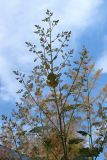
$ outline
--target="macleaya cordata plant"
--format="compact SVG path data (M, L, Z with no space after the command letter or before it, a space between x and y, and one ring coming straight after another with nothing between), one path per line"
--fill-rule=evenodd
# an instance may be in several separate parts
M48 10L46 12L46 18L42 21L47 24L47 28L36 25L34 33L38 36L40 44L40 49L34 44L27 42L26 43L29 50L35 56L34 63L35 61L35 66L32 71L31 75L27 76L19 71L14 71L17 80L22 84L22 88L16 93L21 94L20 101L16 103L17 109L12 112L12 116L11 121L9 119L9 123L12 128L8 126L8 132L4 135L8 121L7 117L3 116L2 118L3 122L2 133L2 143L6 145L10 144L9 141L11 142L11 148L15 149L20 155L25 154L29 157L34 160L80 160L96 160L100 153L102 153L106 144L107 136L107 128L106 124L107 120L107 109L106 105L107 97L107 86L105 86L97 96L95 96L96 84L102 70L95 71L94 67L95 65L92 60L86 48L84 47L79 55L74 57L74 53L73 49L70 49L69 45L71 33L66 31L59 33L55 36L55 29L59 21L60 20L53 20L53 13ZM13 140L9 140L12 138L13 136Z

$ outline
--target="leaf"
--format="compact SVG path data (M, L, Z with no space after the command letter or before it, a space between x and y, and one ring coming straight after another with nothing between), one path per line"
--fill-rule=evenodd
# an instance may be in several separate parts
M94 147L91 152L91 155L97 157L100 153L101 151L102 153L102 147L100 148Z
M54 88L55 86L56 88L59 82L58 79L59 78L58 75L57 75L52 72L48 74L50 75L47 76L47 83L49 86Z
M78 107L82 105L80 104L72 104L74 105L69 105L65 107L62 108L62 111L68 111L76 109L76 107Z
M22 83L23 82L22 78L20 81L19 79L19 83Z
M52 147L52 140L49 138L44 138L44 145L47 149L51 149Z
M56 99L54 98L50 98L45 100L47 102L52 102L53 101L54 103Z
M80 155L84 157L90 157L90 149L87 147L88 148L84 148L80 149Z
M38 126L36 127L35 127L28 132L35 133L41 133L43 131L41 130L45 130L51 127L45 126Z
M44 159L39 156L37 156L36 155L35 160L42 160Z
M102 109L102 105L99 101L98 105L100 109Z
M83 131L77 131L77 133L81 134L83 136L87 136L89 134L87 132Z
M23 91L23 89L21 89L16 92L18 95L18 93L22 93Z
M12 72L16 75L19 75L18 71L14 71Z
M88 148L84 148L80 149L80 155L81 155L85 157L93 157L91 156L95 157L99 157L97 156L101 153L99 152L102 152L102 148L94 147L93 148L91 151L90 148L86 147Z
M100 147L101 148L95 147L94 146L92 150L89 149L91 148L86 147L88 148L84 148L80 149L80 154L85 157L93 157L91 156L95 157L99 157L97 156L101 153L99 152L102 152L102 148Z
M79 61L74 61L75 64L79 64Z
M50 69L50 65L47 63L45 63L45 67L46 69Z
M57 59L57 54L53 59L52 61L55 61L53 60Z
M77 144L83 142L84 140L80 138L74 138L70 139L68 143L71 144Z
M30 130L29 132L34 133L41 133L43 128L42 126L37 126L39 127L36 127Z
M98 122L94 122L93 125L99 127L101 126L102 122L100 121L96 121Z

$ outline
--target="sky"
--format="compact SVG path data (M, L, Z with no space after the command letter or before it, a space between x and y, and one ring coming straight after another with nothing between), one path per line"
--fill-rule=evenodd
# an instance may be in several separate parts
M43 0L29 0L31 1L25 0L0 0L0 115L5 113L9 114L14 107L18 97L17 96L16 92L20 86L15 79L15 77L12 71L17 69L23 72L30 72L32 68L33 64L33 59L32 55L28 53L27 48L24 41L33 41L35 44L38 43L36 38L33 33L35 24L41 24L41 20L45 17L44 16L46 9L49 9L54 12L54 17L60 20L59 25L56 31L65 30L71 30L72 32L71 40L70 45L75 51L79 53L84 44L88 50L93 57L93 58L96 63L96 68L103 68L100 84L101 85L105 84L107 80L107 32L106 28L107 22L107 0L67 0L67 2L63 0L49 0L51 1L46 0L42 1Z
M25 43L27 41L29 41L37 43L37 39L33 33L35 24L40 24L44 16L46 9L49 9L54 12L54 17L60 20L59 25L57 31L64 30L72 30L71 42L70 43L71 47L79 53L84 44L88 50L93 57L93 58L96 63L96 68L103 68L103 70L99 84L99 86L103 86L107 81L107 21L107 0L66 0L68 1L62 0L22 0L0 0L0 115L5 114L9 115L14 107L18 97L17 96L16 92L20 86L18 84L12 71L17 69L23 72L30 72L32 68L33 64L32 65L33 57L28 52Z

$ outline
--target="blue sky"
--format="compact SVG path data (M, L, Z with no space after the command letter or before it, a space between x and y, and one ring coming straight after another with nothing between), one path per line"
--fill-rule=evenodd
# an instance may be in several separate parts
M58 27L57 31L64 30L72 30L71 47L73 48L78 52L80 51L83 45L85 45L94 59L96 63L96 68L103 68L103 72L100 83L101 87L107 80L107 44L106 46L107 40L107 32L106 28L107 24L107 0L66 0L68 1L60 0L49 0L51 1L46 0L42 1L43 0L29 0L31 1L25 0L0 0L0 114L5 114L3 113L9 114L14 106L15 102L18 98L16 92L19 86L12 72L13 70L18 69L24 72L27 72L31 70L33 65L32 63L33 57L28 52L24 41L35 41L35 44L37 39L33 33L34 28L34 24L40 24L44 16L46 9L51 9L54 13L55 18L60 19L59 27Z
M18 69L22 71L27 72L32 69L32 61L33 57L28 52L24 41L36 41L36 37L33 33L34 28L34 24L40 24L45 12L47 8L52 10L54 12L54 16L58 19L60 19L59 27L58 27L57 31L64 30L72 30L71 46L78 52L79 52L84 44L86 46L96 62L96 68L103 68L103 77L102 81L106 82L107 62L106 64L107 58L107 45L106 47L107 39L107 33L106 29L107 21L107 2L103 0L68 0L67 3L63 0L51 0L50 2L47 0L42 1L40 0L29 0L31 1L25 0L3 0L5 1L0 0L0 85L1 83L0 92L0 107L1 105L0 113L6 113L4 112L11 110L11 103L17 100L16 92L19 87L12 72L13 70Z
M103 72L98 86L103 86L107 81L107 0L66 0L68 1L62 0L22 0L0 0L0 115L5 114L9 115L11 111L15 106L15 102L18 98L16 92L19 87L18 83L16 82L14 74L12 72L13 70L18 69L24 72L29 72L32 68L33 64L32 63L33 57L28 52L24 41L33 41L38 42L33 32L34 28L34 24L40 24L44 16L46 9L51 9L54 13L55 17L60 20L59 26L57 31L64 30L72 30L71 47L77 51L77 54L81 50L83 45L85 45L93 57L96 64L96 68L103 68Z
M3 113L9 114L14 106L15 102L17 99L16 91L18 90L19 86L15 79L15 77L12 72L13 70L17 69L22 71L27 72L31 70L33 65L32 63L33 57L28 52L24 41L33 41L38 42L33 32L34 28L34 24L40 24L44 16L46 9L51 9L54 13L55 18L59 19L60 21L57 31L64 30L71 30L72 32L71 43L71 47L75 49L78 53L80 51L83 45L85 45L94 59L96 63L96 68L103 68L103 72L102 77L100 83L102 86L107 80L107 44L106 46L107 40L107 32L106 28L107 22L107 2L104 0L66 0L68 1L60 0L49 0L51 1L46 0L42 1L43 0L29 0L31 1L25 0L0 0L0 114L5 114Z

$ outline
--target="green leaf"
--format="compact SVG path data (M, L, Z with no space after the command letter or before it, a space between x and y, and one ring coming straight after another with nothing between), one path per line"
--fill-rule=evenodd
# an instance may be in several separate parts
M102 109L102 104L99 102L98 104L100 109Z
M37 156L33 159L36 160L42 160L44 159L39 156Z
M18 93L22 93L23 91L23 89L21 89L16 92L18 95Z
M96 121L98 122L94 122L93 125L96 126L100 127L102 123L101 121Z
M90 157L90 150L87 146L87 148L84 148L80 149L80 155L86 157Z
M80 104L72 104L74 105L69 105L65 107L62 108L62 111L68 111L76 109L76 107L78 107L82 105Z
M38 126L36 127L35 127L28 132L35 133L41 133L43 131L41 130L45 130L51 127L45 126Z
M44 145L47 149L51 149L52 147L52 140L49 138L44 138L43 142L44 140Z
M71 144L77 144L83 142L84 140L80 138L74 138L70 139L68 143Z
M54 98L50 98L45 100L47 102L55 102L56 99ZM57 100L58 100L58 99L57 98Z
M83 131L77 131L77 133L81 134L83 136L87 136L89 134L87 132Z
M18 71L14 71L12 72L16 75L19 75Z
M94 147L93 147L92 151L91 149L87 147L88 148L84 148L80 149L80 155L86 157L93 157L91 156L95 157L99 157L97 156L102 152L102 148Z
M19 80L19 83L22 83L23 81L24 80Z
M53 60L57 59L57 54L53 59L52 61L55 61Z
M100 153L101 151L102 153L102 149L95 147L94 147L91 152L91 155L97 157Z
M34 133L41 133L43 128L42 126L37 126L39 127L36 127L30 130L29 132Z

